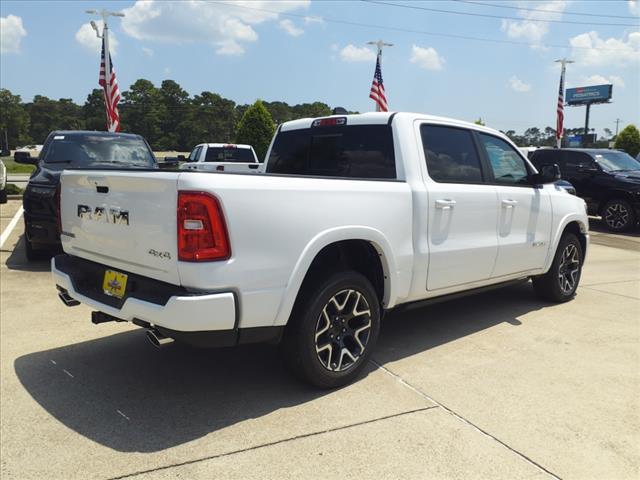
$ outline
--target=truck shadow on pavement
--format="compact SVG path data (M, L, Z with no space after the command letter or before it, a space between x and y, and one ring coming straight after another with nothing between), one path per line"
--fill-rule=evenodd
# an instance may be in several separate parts
M125 452L156 452L189 442L231 425L264 416L279 409L293 407L322 397L330 392L307 387L290 376L279 359L276 348L268 345L251 345L228 349L200 350L177 345L158 351L146 342L143 330L133 330L93 340L30 354L18 358L14 365L19 380L32 397L50 414L64 425L91 440L115 450ZM536 300L529 283L405 312L391 313L384 323L379 345L373 359L382 364L407 357L505 322L516 327L521 324L517 317L546 305ZM371 363L367 368L365 376L377 368Z
M27 260L25 253L25 237L23 233L16 244L13 250L2 250L6 252L10 252L10 254L6 261L6 265L8 269L13 270L36 272L48 272L51 268L51 256L56 255L53 253L47 257L43 256L42 260L32 261Z

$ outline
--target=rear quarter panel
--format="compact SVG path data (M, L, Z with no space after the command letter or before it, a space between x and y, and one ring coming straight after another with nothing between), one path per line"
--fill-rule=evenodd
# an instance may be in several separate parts
M196 263L179 262L180 277L184 286L211 291L235 290L239 297L241 327L281 325L286 322L305 274L314 257L323 247L339 240L362 239L370 241L381 254L385 266L388 284L385 302L391 305L409 291L412 267L412 204L410 187L403 181L369 181L254 175L221 175L185 172L179 177L178 190L208 191L219 198L227 222L232 252L231 258L226 262Z

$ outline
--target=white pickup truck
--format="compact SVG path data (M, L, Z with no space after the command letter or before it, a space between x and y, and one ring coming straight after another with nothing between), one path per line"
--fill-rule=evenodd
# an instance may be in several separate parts
M260 166L259 162L253 147L249 145L237 144L206 143L197 145L192 151L186 161L179 168L183 170L206 171L243 172L253 173L257 173Z
M207 347L261 341L279 341L288 364L300 377L320 387L334 387L351 381L364 366L375 345L383 312L394 308L532 279L534 290L548 301L569 301L576 293L588 243L588 223L584 201L555 186L557 166L542 166L540 174L507 138L495 130L460 121L413 113L369 113L290 121L280 126L270 146L264 171L256 175L178 171L65 171L62 177L61 202L62 244L66 253L52 259L52 274L62 300L69 305L83 303L95 309L93 322L124 320L147 328L150 339L159 346L177 340Z

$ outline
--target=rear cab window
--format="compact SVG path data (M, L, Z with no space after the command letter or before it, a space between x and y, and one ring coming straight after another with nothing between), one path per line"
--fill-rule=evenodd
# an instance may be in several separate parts
M266 173L343 178L374 179L397 179L396 166L391 125L340 125L320 126L284 131L277 134L267 162Z
M217 147L209 147L207 150L204 162L221 162L244 163L256 163L252 150L248 148L239 148L234 145L227 145L229 146Z

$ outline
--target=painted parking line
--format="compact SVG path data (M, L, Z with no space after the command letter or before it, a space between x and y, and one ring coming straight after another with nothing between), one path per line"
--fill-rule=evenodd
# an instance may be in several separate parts
M9 237L19 220L23 213L23 207L21 206L5 229L0 236L0 247L1 249L5 242Z

